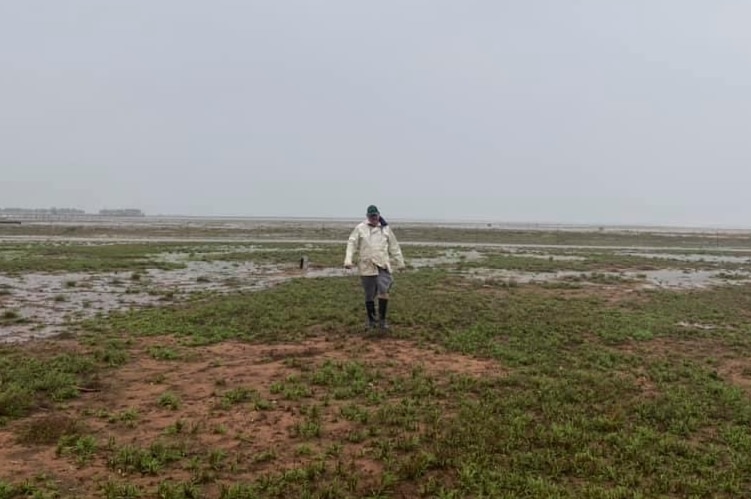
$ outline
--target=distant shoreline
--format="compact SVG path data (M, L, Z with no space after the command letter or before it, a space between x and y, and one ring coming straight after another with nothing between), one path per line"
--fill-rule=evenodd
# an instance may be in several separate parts
M59 215L43 214L19 214L0 216L0 221L40 224L93 225L157 225L161 224L172 225L177 223L194 222L207 224L216 223L238 223L279 225L300 224L319 224L330 227L348 226L360 221L360 217L289 217L255 216L148 215L135 217L92 214ZM723 226L698 226L627 224L586 224L539 222L510 222L499 220L468 220L414 219L393 217L388 220L396 225L410 226L436 227L453 229L488 230L595 232L621 232L695 234L751 234L751 227Z

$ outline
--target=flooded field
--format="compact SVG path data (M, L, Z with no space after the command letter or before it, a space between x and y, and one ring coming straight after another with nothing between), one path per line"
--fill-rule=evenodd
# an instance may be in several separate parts
M15 342L54 336L85 320L118 312L182 302L209 293L225 294L258 291L297 278L340 277L353 274L341 269L345 244L328 241L268 241L258 244L193 240L168 241L146 237L122 242L104 242L98 239L8 242L0 246L0 261L14 272L0 273L0 311L5 318L0 328L0 342ZM740 285L751 281L751 256L739 256L732 250L700 253L659 251L651 252L585 246L479 245L474 249L463 243L412 243L406 240L402 245L411 270L441 269L479 282L517 284L619 285L634 289L696 289L711 286ZM133 270L108 270L105 262L99 271L65 271L67 265L74 267L80 252L115 251L120 247L136 249L135 259L142 263ZM53 261L61 264L41 273L34 268L33 255L54 255L38 262L43 267ZM312 253L314 258L302 268L301 259ZM12 264L27 261L32 262L19 271Z
M192 252L148 253L149 247L143 246L144 257L150 257L154 263L169 263L172 269L146 268L132 271L86 272L39 272L29 271L0 275L0 311L8 317L0 327L0 342L11 342L50 337L87 318L99 317L115 312L162 305L188 300L195 294L257 291L296 278L309 278L346 275L342 267L300 268L293 265L255 263L251 260L258 247L242 246L240 255L247 259L237 260L238 253L232 253L233 261L222 260L223 255L229 255L230 249L219 247L208 248L196 244ZM262 251L294 254L294 259L307 253L307 248L268 248ZM22 257L21 251L14 250L4 252L5 259ZM209 261L199 259L211 256Z

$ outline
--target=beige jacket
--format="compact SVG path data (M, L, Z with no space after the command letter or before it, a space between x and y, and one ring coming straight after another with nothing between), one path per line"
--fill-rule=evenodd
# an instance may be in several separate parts
M395 236L389 226L372 226L365 221L355 227L348 239L344 266L352 266L354 254L358 252L358 268L360 275L367 276L378 275L378 266L392 272L391 259L397 264L397 269L405 266L402 252Z

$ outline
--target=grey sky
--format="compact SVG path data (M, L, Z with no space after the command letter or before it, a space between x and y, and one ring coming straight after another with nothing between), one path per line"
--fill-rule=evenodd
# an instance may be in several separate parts
M536 0L264 1L126 0L0 0L0 206L67 206L95 210L105 207L138 207L155 214L359 217L371 202L391 217L587 223L628 223L751 226L751 2L714 0Z

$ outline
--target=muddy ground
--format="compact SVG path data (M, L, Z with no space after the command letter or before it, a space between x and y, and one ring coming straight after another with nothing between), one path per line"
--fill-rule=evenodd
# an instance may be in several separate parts
M9 359L23 359L31 368L5 363L3 372L28 384L54 371L38 391L0 390L6 401L24 402L26 409L5 413L0 431L0 497L285 497L315 490L311 497L443 497L493 496L496 469L511 469L519 476L507 485L531 497L621 497L632 488L647 497L656 496L743 496L751 487L737 470L751 469L751 460L721 437L739 435L751 386L744 286L751 281L751 253L745 248L718 249L538 244L492 244L449 241L402 243L413 290L430 289L429 298L414 294L415 308L400 293L401 319L389 334L353 328L348 300L358 290L356 273L342 269L344 243L314 241L217 244L216 239L190 239L169 252L157 247L130 261L128 270L44 271L33 268L0 273L0 340ZM38 245L51 245L65 259L65 243L98 247L115 241L55 238L1 251L0 258L21 258ZM137 321L110 329L86 328L86 320L146 308ZM712 407L724 407L734 415L725 423ZM625 474L611 475L616 459L623 459ZM548 480L519 484L536 473ZM703 456L714 453L711 474ZM576 460L582 469L559 471ZM297 257L312 255L300 269ZM661 436L652 443L644 435Z
M249 254L246 261L223 261L222 253L230 254L230 249L203 246L194 240L193 252L171 252L152 255L156 261L178 264L184 268L166 270L154 268L138 271L104 272L26 272L0 275L0 310L14 314L14 320L0 324L0 342L15 342L52 337L65 331L68 327L88 318L105 316L111 313L184 301L197 294L259 291L292 279L353 276L355 272L307 261L304 269L292 264L283 265L253 262L253 251L259 249L251 244L241 248ZM637 256L654 260L655 270L580 271L561 270L544 272L483 268L481 263L489 255L498 254L556 262L581 262L586 258L570 252L582 248L562 247L481 247L482 251L458 247L444 250L437 247L437 256L409 258L411 245L406 243L403 248L409 267L414 270L439 267L449 269L471 279L493 283L504 282L510 285L537 283L580 283L584 286L592 280L627 285L632 289L699 289L711 286L736 285L751 282L751 272L737 265L751 263L751 257L726 253L710 255L698 253L644 252L621 248L615 252L626 256ZM658 268L665 259L689 262L701 261L734 264L732 269L717 268L713 270ZM303 257L312 248L310 243L297 247L265 247ZM212 255L210 262L197 259L196 255ZM460 265L469 262L476 265L465 269Z

